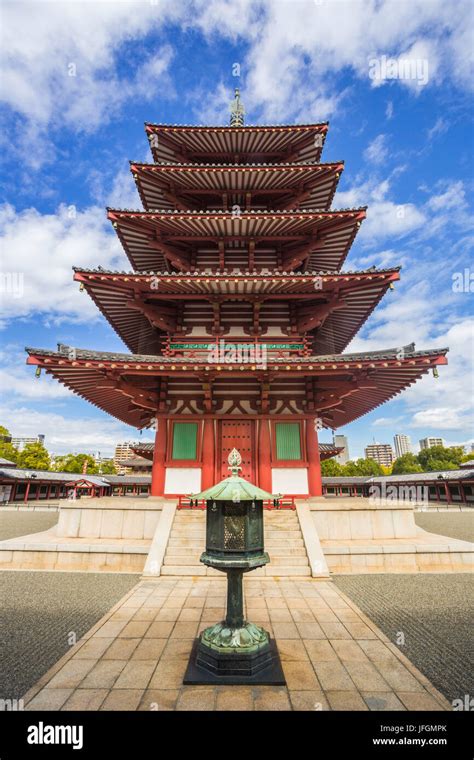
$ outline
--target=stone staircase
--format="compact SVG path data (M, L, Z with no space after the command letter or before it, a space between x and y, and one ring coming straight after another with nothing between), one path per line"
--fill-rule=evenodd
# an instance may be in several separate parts
M252 572L252 577L263 576L310 576L311 572L302 536L296 511L290 510L264 510L265 538L265 550L270 554L271 563ZM200 563L199 559L205 546L205 510L177 510L172 527L161 570L161 575L184 575L188 576L217 575L221 576L221 573Z

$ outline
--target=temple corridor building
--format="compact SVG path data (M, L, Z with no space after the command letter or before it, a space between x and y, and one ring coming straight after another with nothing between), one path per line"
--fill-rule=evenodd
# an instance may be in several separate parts
M242 476L271 493L318 496L322 494L318 429L342 427L387 401L446 360L447 348L416 351L414 344L364 353L343 353L399 274L399 269L341 270L366 213L366 208L334 209L330 208L344 164L320 162L328 124L281 126L244 126L243 110L237 90L229 126L207 127L145 124L154 162L130 164L144 210L108 209L107 213L130 262L131 272L75 268L74 275L131 353L110 353L59 345L56 351L28 347L28 363L44 369L73 391L121 421L140 429L156 426L152 468L152 496L173 495L202 491L228 475L228 454L235 446L242 455Z

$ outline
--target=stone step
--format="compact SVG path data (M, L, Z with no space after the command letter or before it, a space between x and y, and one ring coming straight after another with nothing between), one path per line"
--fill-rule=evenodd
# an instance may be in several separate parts
M283 567L307 567L308 563L306 557L272 557L270 562L267 566L276 568ZM202 563L199 562L199 558L195 557L173 556L174 555L166 558L163 567L176 566L201 567Z
M183 556L187 557L194 556L200 556L204 549L204 545L193 547L188 546L184 547L180 545L176 546L172 546L168 545L165 556ZM268 546L264 548L270 553L272 558L282 556L297 556L306 557L306 552L304 547L275 547L270 550Z
M269 564L252 572L252 577L263 576L274 576L281 577L292 576L307 577L311 574L296 512L288 512L266 511L264 515L265 525L265 550L271 555ZM163 575L193 576L214 575L222 577L222 573L199 562L200 557L205 547L206 529L206 511L195 511L183 510L177 511L170 535L161 571Z
M304 551L304 543L302 538L297 539L280 540L274 539L266 539L264 544L267 551L273 551L280 552L287 549L290 550L296 550L300 549ZM191 538L179 538L175 537L169 539L168 546L170 548L176 548L180 547L184 550L204 550L205 546L205 536L201 539Z
M282 577L285 576L303 576L307 577L311 576L311 571L307 562L305 566L275 566L271 564L265 567L265 575L270 576Z
M306 554L303 556L294 556L290 555L280 556L271 555L269 566L307 566L308 562Z
M161 575L172 575L189 576L206 575L207 566L201 565L168 565L164 564L161 569Z
M281 538L265 539L265 547L274 547L276 548L284 546L293 547L303 547L304 543L302 538L287 539Z
M298 576L299 577L309 577L311 572L308 566L279 566L273 567L269 564L264 568L260 568L252 571L252 578L263 576L286 577ZM202 576L209 575L222 576L222 573L212 568L207 568L203 565L199 566L194 565L190 566L178 565L164 565L161 569L162 576Z
M272 526L265 529L265 538L280 538L283 536L297 538L302 535L299 528L292 526L289 528L282 527L277 529ZM170 534L173 539L181 536L185 537L194 536L205 536L206 532L205 528L184 525L177 528L173 527Z

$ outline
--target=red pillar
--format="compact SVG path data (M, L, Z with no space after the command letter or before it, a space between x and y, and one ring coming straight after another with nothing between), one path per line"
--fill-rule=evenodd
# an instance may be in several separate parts
M158 427L155 438L155 443L152 470L151 496L164 496L164 491L166 470L165 465L167 438L167 420L161 417L158 421Z
M202 455L202 467L201 490L204 490L213 486L215 482L215 444L214 421L213 419L205 419L204 421Z
M314 427L312 419L306 419L306 450L308 462L308 490L310 496L322 496L322 481L319 448L317 432Z
M444 483L445 488L446 498L446 502L447 504L451 503L451 499L449 487L448 481Z
M272 491L271 453L271 446L269 425L269 421L265 419L259 420L258 445L258 469L259 487L271 493Z
M30 483L28 482L26 486L24 500L25 504L28 500L30 487Z

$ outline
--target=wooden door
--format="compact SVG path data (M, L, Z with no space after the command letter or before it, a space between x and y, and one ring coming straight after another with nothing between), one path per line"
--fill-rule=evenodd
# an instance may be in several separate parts
M237 449L241 455L242 459L240 475L247 480L255 483L255 455L254 432L254 425L253 421L219 421L219 479L223 479L227 477L231 474L228 468L228 457L233 448Z

